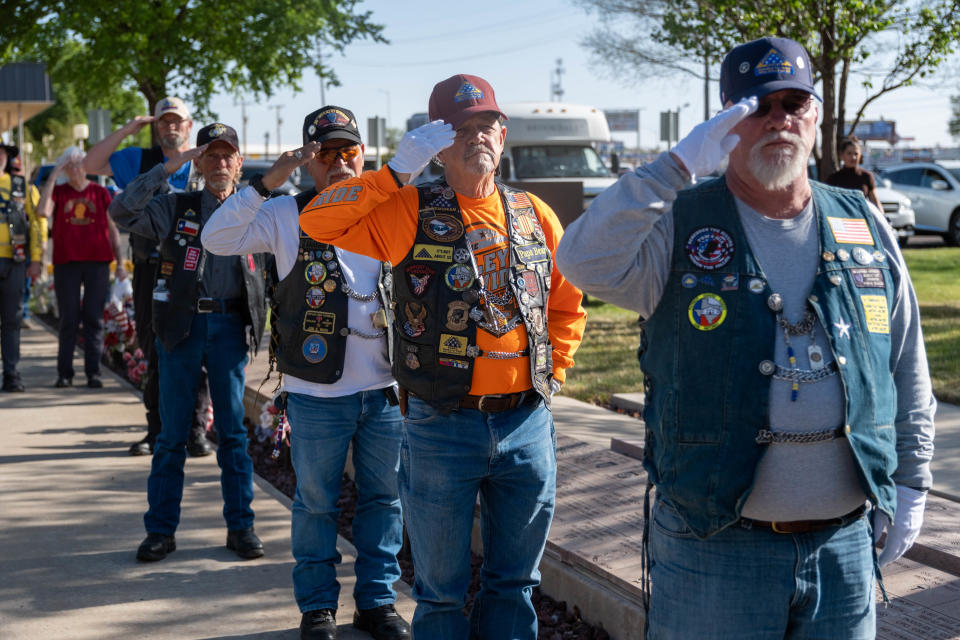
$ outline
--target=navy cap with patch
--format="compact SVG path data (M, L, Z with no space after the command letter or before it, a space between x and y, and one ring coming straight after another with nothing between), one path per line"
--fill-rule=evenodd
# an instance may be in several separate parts
M805 91L821 99L814 89L812 70L808 54L802 45L791 39L775 37L765 37L735 47L724 58L721 69L720 96L722 104L735 103L748 96L763 97L773 92L790 89Z

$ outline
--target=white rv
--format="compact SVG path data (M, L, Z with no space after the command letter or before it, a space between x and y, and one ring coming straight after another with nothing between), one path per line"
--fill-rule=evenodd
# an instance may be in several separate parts
M508 118L504 123L507 129L506 142L500 165L501 180L509 183L556 182L578 182L583 184L584 209L595 196L615 182L618 176L606 166L594 145L611 141L610 131L603 111L591 106L551 102L518 102L499 105ZM423 182L439 178L443 169L431 164L417 182ZM408 130L427 121L426 114L415 114L408 122Z

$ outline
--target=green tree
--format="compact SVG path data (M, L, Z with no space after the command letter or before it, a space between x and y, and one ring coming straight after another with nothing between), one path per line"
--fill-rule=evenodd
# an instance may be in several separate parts
M644 24L650 30L644 34L658 46L665 47L687 62L703 59L703 52L727 51L736 44L767 35L792 38L803 44L810 54L815 77L822 83L823 119L821 126L820 175L828 175L837 169L837 140L861 119L867 107L881 96L929 75L953 52L960 34L960 0L872 1L850 0L685 0L677 2L663 2L658 23L648 19ZM865 75L862 85L868 94L850 119L845 107L852 74L858 70ZM607 0L579 0L597 5L607 5ZM632 0L613 0L615 7Z
M361 37L383 42L382 26L372 23L370 12L354 12L359 0L342 0L336 4L327 0L213 0L122 0L107 4L92 0L0 0L0 15L6 16L0 39L0 61L37 58L75 78L85 77L89 82L120 83L141 93L151 113L156 101L174 93L193 103L197 116L214 116L209 110L210 99L217 92L252 93L255 98L270 96L280 86L298 87L305 69L313 69L331 87L338 84L334 71L313 55L320 41L327 48L342 52L346 44Z

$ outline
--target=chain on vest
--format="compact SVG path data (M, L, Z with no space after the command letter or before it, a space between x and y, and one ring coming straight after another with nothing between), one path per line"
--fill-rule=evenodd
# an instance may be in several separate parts
M11 255L14 262L23 262L28 259L29 223L25 207L26 199L26 182L23 176L10 175L10 200L0 199L0 207L2 207L2 223L8 227L11 249Z
M546 310L553 260L528 193L497 183L505 211L506 238L485 227L465 232L462 214L453 191L443 180L418 187L419 199L418 225L413 248L394 270L396 300L394 309L396 337L393 372L399 384L441 411L454 408L471 387L475 357L500 359L528 357L533 388L550 404L549 382L552 372L552 349L548 338ZM528 348L518 353L482 353L476 343L478 327L498 337L512 330L522 321L528 336ZM506 241L507 265L501 265L497 276L505 277L507 286L490 291L479 269L475 251Z
M196 308L207 256L200 239L203 223L201 217L202 191L175 194L175 221L166 239L161 243L160 256L153 293L153 326L164 347L170 351L189 334ZM254 346L258 346L265 323L265 270L263 254L248 254L239 257Z
M281 372L313 383L330 384L342 378L348 336L352 334L362 339L381 340L386 337L385 346L392 342L389 327L391 319L389 304L392 294L392 274L389 263L383 263L377 289L372 292L355 292L347 285L334 246L317 242L305 234L301 228L297 259L289 274L272 286L270 295L272 315L270 352ZM348 306L350 297L363 301L380 300L380 310L371 318L376 332L372 333L350 328ZM312 189L296 196L297 211L301 211L316 195L316 190Z

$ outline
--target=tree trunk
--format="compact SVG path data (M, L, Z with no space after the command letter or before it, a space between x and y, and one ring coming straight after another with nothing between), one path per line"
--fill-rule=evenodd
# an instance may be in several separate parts
M153 115L156 103L164 97L166 97L166 90L165 85L158 85L147 80L143 80L138 83L138 88L146 100L148 107L148 115ZM155 126L151 126L151 146L156 146L160 143L157 138L157 131Z
M822 46L822 52L819 61L822 85L823 111L823 119L821 127L822 156L818 165L819 180L824 180L837 170L837 126L836 115L837 107L836 84L836 74L834 56L834 42L830 34L822 34L821 38Z

